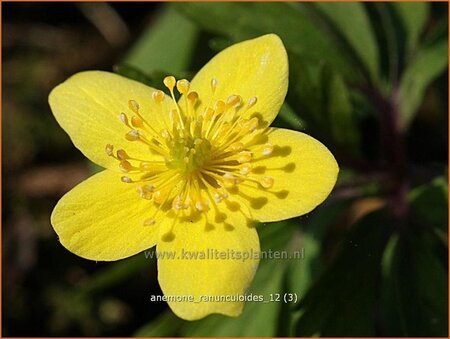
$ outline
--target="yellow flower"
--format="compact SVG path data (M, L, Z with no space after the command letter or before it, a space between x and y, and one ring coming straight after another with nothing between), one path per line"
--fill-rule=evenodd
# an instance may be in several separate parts
M81 183L60 199L51 216L51 222L62 244L73 253L91 260L116 260L131 256L155 245L158 253L158 280L165 295L173 297L169 304L174 313L183 319L196 320L214 312L237 317L241 312L244 304L234 296L244 294L250 285L258 265L259 241L253 222L270 222L296 217L311 211L328 196L336 181L338 169L334 156L320 142L300 132L268 127L276 116L286 95L288 82L288 64L286 50L277 35L270 34L233 45L217 55L190 82L169 76L163 80L171 96L132 80L108 72L92 71L76 74L55 88L49 96L50 106L58 122L85 156L106 169ZM229 295L232 301L206 298ZM174 300L192 295L196 302ZM199 258L190 260L185 256L187 252ZM177 104L176 91L181 95ZM168 253L177 253L171 259Z

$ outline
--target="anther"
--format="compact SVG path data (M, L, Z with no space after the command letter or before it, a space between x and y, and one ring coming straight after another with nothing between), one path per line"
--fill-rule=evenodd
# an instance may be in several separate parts
M242 98L238 95L232 95L228 97L227 102L226 101L227 106L232 107L236 107L240 106L241 102L242 102Z
M183 80L178 80L176 84L177 89L180 93L184 95L188 93L190 85L189 81L185 79L181 79Z
M129 126L128 119L126 115L124 114L126 113L121 113L119 116L119 117L122 122L123 123L127 126Z
M256 117L254 117L248 122L247 127L249 131L249 132L253 132L257 128L259 123L259 119Z
M144 172L148 172L152 170L153 169L152 166L151 162L145 161L141 161L139 165L139 169Z
M208 107L209 108L206 108L203 114L204 119L205 121L209 121L213 115L214 114L214 110Z
M121 179L122 182L127 183L132 183L132 179L131 178L126 176L122 176Z
M119 167L121 171L126 173L129 172L135 168L126 160L123 160L119 163Z
M108 156L112 156L113 154L113 145L109 144L107 144L105 148L105 151Z
M196 209L201 212L203 211L207 211L208 209L208 204L206 200L202 202L201 201L197 201L195 204Z
M153 186L151 185L146 185L144 186L140 186L136 188L137 192L139 193L140 197L144 199L151 200L153 195Z
M239 163L246 163L250 161L251 161L252 157L252 153L247 151L243 151L239 153L238 160Z
M176 80L174 76L168 76L164 78L163 82L166 87L171 91L172 91L176 84Z
M144 221L144 226L151 226L155 224L155 219L151 218Z
M244 163L241 167L239 172L243 175L247 175L252 170L252 166L251 163Z
M157 190L159 191L154 192L153 196L153 200L157 203L160 204L164 202L164 198L165 198L162 193L161 190Z
M131 121L132 126L135 127L140 128L138 127L143 127L143 121L140 117L136 116L132 116Z
M190 92L187 97L189 101L190 101L193 106L194 106L197 101L199 96L198 97L198 93L194 91L195 92Z
M130 110L134 111L133 112L137 114L139 111L139 104L134 100L129 100L129 102L128 102Z
M164 92L161 91L161 90L157 90L153 92L152 95L153 100L157 103L161 103L164 100L165 96Z
M226 109L226 105L223 101L219 100L217 101L216 101L214 106L214 110L218 116L219 115L222 114L225 110Z
M229 148L231 152L232 151L240 151L244 148L244 144L241 142L234 142L236 143L231 144Z
M271 188L273 186L274 180L272 177L269 176L265 176L259 181L262 187L267 188Z
M248 109L249 108L255 105L257 101L257 97L254 97L250 98L247 104Z
M264 156L268 156L272 154L274 147L272 144L269 143L265 144L262 152L262 153Z
M135 130L132 130L128 132L125 136L126 139L130 141L134 141L138 140L140 136L139 131Z
M130 158L128 154L127 154L125 150L121 149L117 150L117 158L120 160L125 160Z
M218 85L218 80L214 78L211 81L211 88L213 93L214 93Z

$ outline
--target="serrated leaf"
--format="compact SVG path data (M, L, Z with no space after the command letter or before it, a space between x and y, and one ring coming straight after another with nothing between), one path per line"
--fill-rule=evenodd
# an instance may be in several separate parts
M398 95L400 113L403 127L407 127L413 118L423 100L426 90L433 80L441 74L444 70L448 68L448 44L447 40L443 40L433 45L425 47L419 51L416 56L407 67L401 79Z

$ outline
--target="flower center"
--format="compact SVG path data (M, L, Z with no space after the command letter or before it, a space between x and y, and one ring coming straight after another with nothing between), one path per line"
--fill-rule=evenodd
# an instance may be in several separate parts
M128 174L121 179L125 183L137 183L137 192L144 199L150 200L158 207L155 213L145 221L144 225L155 224L156 216L162 209L171 208L175 213L206 212L211 208L217 209L216 205L227 199L229 191L244 182L254 182L262 189L269 189L273 186L274 178L253 172L253 163L262 157L271 156L274 146L265 142L267 138L264 134L265 128L261 123L256 112L250 113L257 101L256 97L249 98L246 102L238 95L232 94L225 100L216 100L209 105L203 105L200 109L198 92L189 91L190 83L186 80L176 81L172 75L164 79L165 86L169 89L174 107L165 113L160 105L167 98L162 91L157 90L152 93L153 102L161 108L161 114L168 114L169 122L162 131L157 131L145 119L141 113L139 104L133 100L128 100L129 113L120 113L119 118L130 130L124 135L128 141L144 143L159 160L146 160L130 155L122 148L114 152L114 145L106 144L106 153L118 160L121 171ZM175 86L184 99L184 108L176 102L174 92ZM216 79L212 79L211 84L212 98L219 83Z
M194 138L190 136L186 137L179 137L171 141L169 155L165 161L168 168L176 170L185 175L188 175L201 169L210 158L211 154L211 144L206 138Z

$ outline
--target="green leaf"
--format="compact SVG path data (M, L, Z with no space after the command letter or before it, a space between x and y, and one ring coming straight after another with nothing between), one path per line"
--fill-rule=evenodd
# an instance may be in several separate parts
M243 2L189 2L187 3L178 3L177 8L187 15L207 31L223 36L234 42L240 41L269 33L275 33L279 35L289 52L308 57L318 61L326 61L350 78L358 78L358 72L338 47L334 38L327 33L315 19L311 12L311 4L274 2L259 3Z
M124 63L129 65L138 69L143 73L150 74L155 71L163 71L169 74L185 71L188 67L192 57L198 36L198 31L195 25L179 13L169 6L161 13L155 24L151 25L143 34L124 59Z
M300 304L301 315L296 325L296 336L375 336L375 331L373 319L376 296L375 292L380 263L391 223L383 211L378 211L368 215L359 221L350 237L342 245L342 249L331 265L327 268L313 287L307 294Z
M402 231L390 240L383 258L383 283L382 287L383 309L383 321L389 336L406 336L447 337L448 321L448 235L448 184L444 178L438 178L428 185L424 185L414 189L409 196L411 213ZM435 231L441 229L441 233Z
M447 337L448 317L448 282L447 263L439 258L441 253L445 259L448 250L433 234L418 227L416 230L405 233L399 238L393 238L383 259L384 272L383 297L383 318L389 336L426 337Z
M167 312L162 313L159 317L150 323L145 325L138 330L134 335L136 337L173 337L177 336L180 327L186 322L176 316L170 311L165 311Z
M448 68L448 44L447 40L442 40L433 45L425 47L418 52L416 56L407 67L401 79L398 94L399 107L402 119L403 127L407 127L413 118L423 100L426 90L433 80L441 74L444 70Z
M272 125L278 127L284 127L301 131L303 131L306 129L306 125L304 121L297 115L287 102L284 102L280 110L280 111Z
M319 2L314 4L324 13L334 26L333 28L339 32L343 37L352 50L351 52L356 55L358 61L366 67L367 72L371 75L372 79L378 78L379 64L379 56L378 47L372 27L364 6L364 4L356 2Z
M150 265L151 261L142 254L140 254L111 264L101 270L98 270L85 284L81 285L77 288L78 292L86 294L93 293L104 290L124 282L125 281L132 278L141 269Z
M416 188L410 193L410 198L413 202L413 205L410 212L413 214L413 219L419 220L424 226L437 229L441 229L443 231L448 232L448 183L442 176L432 181L432 183L428 185L424 185Z
M298 113L305 122L308 128L308 132L317 137L328 145L336 148L340 148L344 153L358 154L359 137L356 116L350 98L349 92L341 76L328 65L323 63L318 63L312 60L295 57L291 59L290 82L291 86L289 92L288 100L291 106L298 109Z
M422 33L429 16L430 8L430 4L425 2L393 2L389 5L391 5L398 16L405 32L406 38L406 48L409 53L413 52L416 47L417 47L421 33Z

